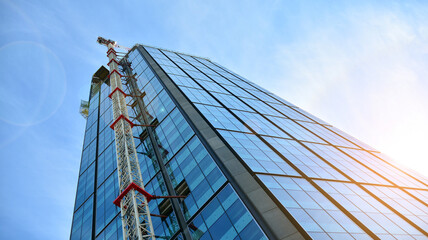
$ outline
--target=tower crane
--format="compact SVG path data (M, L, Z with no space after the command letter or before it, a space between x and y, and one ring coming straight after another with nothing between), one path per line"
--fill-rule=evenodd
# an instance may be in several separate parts
M138 160L132 130L134 124L130 121L125 98L127 96L123 89L121 78L123 77L119 72L117 57L117 52L113 49L118 46L116 42L109 39L98 37L97 42L108 47L107 54L109 60L108 64L110 72L109 76L110 82L111 92L109 96L112 100L113 117L114 121L110 128L114 129L119 184L120 196L113 202L120 207L121 211L123 235L123 240L138 240L155 239L155 236L148 203L154 197L145 191Z
M108 48L107 53L109 60L108 64L110 73L108 77L110 81L111 92L109 96L112 100L113 117L114 121L110 127L114 130L118 173L120 195L112 202L121 209L123 236L123 240L154 240L156 236L154 232L151 216L158 217L168 217L162 215L150 214L150 210L148 204L152 199L167 198L185 198L185 196L160 196L152 195L144 190L144 185L142 178L132 131L133 126L150 127L156 127L154 125L137 124L134 123L130 120L126 103L126 97L141 98L145 96L145 92L138 95L132 95L124 92L122 82L122 78L128 79L132 78L136 80L135 76L124 76L118 72L120 63L117 58L117 53L114 48L122 48L128 51L132 49L118 45L114 40L98 37L97 41L99 44L104 45ZM145 109L140 109L140 114L149 114Z

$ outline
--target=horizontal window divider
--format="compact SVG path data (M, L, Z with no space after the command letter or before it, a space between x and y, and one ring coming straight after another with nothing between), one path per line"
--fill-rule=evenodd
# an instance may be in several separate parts
M110 177L115 173L117 173L117 165L112 172L106 177L105 178L96 188L97 188L97 192L98 190L98 188L102 186L106 181L109 177Z
M102 230L100 230L100 232L95 236L98 237L110 224L114 221L115 221L118 216L120 217L121 213L120 210L108 223L104 226ZM93 227L95 228L95 224Z
M85 205L85 204L91 197L92 196L94 195L94 192L92 192L79 206L75 211L74 209L73 217L75 213L84 205Z
M223 186L220 186L218 190L214 192L212 196L194 213L186 222L188 224L190 223L204 210L206 206L210 204L215 197L230 183L226 180L222 185ZM238 195L238 199L240 199L239 197ZM233 187L232 188L233 190Z

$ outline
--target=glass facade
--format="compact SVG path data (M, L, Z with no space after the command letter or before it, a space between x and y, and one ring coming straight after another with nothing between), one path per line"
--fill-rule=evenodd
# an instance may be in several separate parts
M214 62L199 57L136 44L123 61L123 75L136 75L135 85L128 85L125 91L135 95L143 93L142 101L127 97L131 121L141 121L141 114L145 114L153 128L137 127L133 129L143 180L147 191L155 195L185 195L183 199L154 199L149 204L151 212L163 217L152 217L156 235L163 239L276 239L280 227L290 224L298 233L280 238L290 239L428 239L428 183L427 178L398 166L376 150ZM107 79L102 83L92 88L70 239L122 239L120 211L112 202L119 195L114 138L114 132L109 127L112 122L111 100L107 97L111 91ZM226 157L218 153L221 144L228 149L262 190L275 204L273 208L277 209L289 219L291 223L272 223L257 209L262 209L264 203L251 201L255 196L246 193L239 181L239 176L232 175ZM222 143L213 144L199 128L205 123ZM194 108L200 118L185 112L189 107Z

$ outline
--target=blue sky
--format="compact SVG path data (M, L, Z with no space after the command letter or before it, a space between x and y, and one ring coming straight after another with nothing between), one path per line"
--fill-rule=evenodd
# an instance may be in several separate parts
M427 145L428 124L428 1L221 1L205 3L194 1L40 1L0 0L0 7L0 82L0 152L1 170L0 239L68 239L70 229L85 122L78 112L80 100L87 98L91 76L102 64L106 64L105 48L95 43L98 35L116 40L122 45L131 47L138 42L207 57L219 63L395 158L402 163L428 176L428 158L424 151Z

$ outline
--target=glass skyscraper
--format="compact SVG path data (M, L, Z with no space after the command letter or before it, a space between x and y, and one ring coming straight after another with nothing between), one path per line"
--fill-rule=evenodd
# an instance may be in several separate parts
M123 75L135 75L136 81L130 79L125 92L143 97L139 99L128 97L129 112L133 123L141 122L143 113L154 127L147 128L135 126L133 130L145 189L155 195L184 195L183 199L155 199L149 203L151 212L161 216L152 218L157 239L410 239L428 239L428 179L420 174L398 166L376 150L231 71L207 59L143 45L137 45L121 60ZM122 240L120 209L112 203L119 194L113 129L109 127L113 121L108 74L108 70L102 67L93 75L87 121L70 239Z

